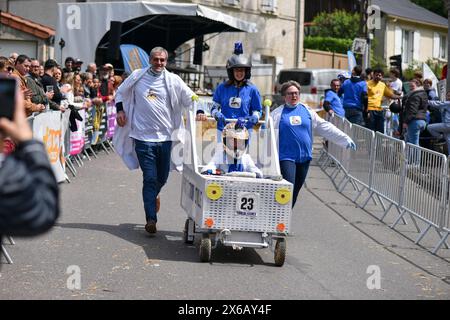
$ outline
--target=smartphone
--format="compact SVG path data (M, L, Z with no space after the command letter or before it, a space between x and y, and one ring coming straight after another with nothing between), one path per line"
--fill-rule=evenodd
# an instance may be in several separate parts
M16 79L12 78L0 78L0 118L3 117L13 120L15 108L16 102L16 98L18 87Z

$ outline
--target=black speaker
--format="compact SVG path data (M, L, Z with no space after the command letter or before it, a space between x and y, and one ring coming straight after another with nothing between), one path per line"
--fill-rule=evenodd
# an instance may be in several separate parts
M109 42L108 51L108 60L111 61L119 60L120 56L120 45L121 39L120 39L122 32L122 22L116 21L111 21L110 24Z
M194 51L193 64L198 65L202 65L203 49L203 41L204 37L202 36L200 36L195 38L195 44Z

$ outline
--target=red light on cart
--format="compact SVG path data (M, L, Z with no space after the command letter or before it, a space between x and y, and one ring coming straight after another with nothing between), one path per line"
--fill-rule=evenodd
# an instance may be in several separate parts
M279 224L278 224L276 228L278 232L284 232L285 230L285 224L281 223Z
M205 227L212 228L214 224L214 220L212 218L208 218L206 219L204 224L207 226Z

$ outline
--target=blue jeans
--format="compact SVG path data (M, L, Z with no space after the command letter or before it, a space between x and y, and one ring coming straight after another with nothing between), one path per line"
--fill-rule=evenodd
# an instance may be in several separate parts
M427 126L427 128L431 135L434 137L440 138L441 136L446 139L449 154L450 152L450 123L435 123Z
M292 161L280 161L280 165L281 173L284 179L288 181L294 185L293 195L292 208L294 207L299 193L306 179L307 174L309 169L310 161L302 163L296 163Z
M419 142L420 132L424 130L426 126L426 121L424 120L413 120L408 123L407 130L407 142L415 145L419 145Z
M369 115L370 115L368 120L367 127L368 128L374 131L379 132L384 134L384 123L385 121L384 116L384 112L382 111L376 111L373 110L369 111Z
M345 118L350 122L357 125L364 126L364 122L363 113L361 110L353 108L344 108L345 110Z
M143 175L143 190L142 190L145 212L147 221L152 220L156 222L157 220L156 207L156 198L160 191L167 181L170 169L171 157L171 149L172 143L171 141L161 142L148 142L137 140L135 140L135 149Z
M412 121L408 123L407 130L407 142L415 145L419 145L419 140L421 131L425 130L426 125L426 121L424 120L412 120ZM410 154L407 155L408 163L409 164L418 166L421 162L420 152L417 150L411 150Z

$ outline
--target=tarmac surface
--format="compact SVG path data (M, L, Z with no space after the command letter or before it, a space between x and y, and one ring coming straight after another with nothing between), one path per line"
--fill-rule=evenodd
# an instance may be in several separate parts
M311 166L306 185L301 192L292 216L292 231L287 241L287 258L283 267L275 267L272 250L245 248L239 252L225 246L213 250L211 263L200 263L198 252L198 236L194 245L185 245L182 232L186 216L180 206L181 174L172 172L162 192L157 235L152 237L143 230L145 219L141 196L142 176L140 171L128 171L117 155L101 152L98 159L87 161L70 184L61 184L62 202L62 214L57 224L49 233L33 238L15 238L16 245L4 244L15 263L8 264L2 259L0 274L0 299L154 299L158 300L175 299L237 300L308 299L450 299L450 249L442 249L439 256L432 255L425 247L417 245L404 234L390 228L369 211L358 208L347 196L338 193L330 180L318 166Z

